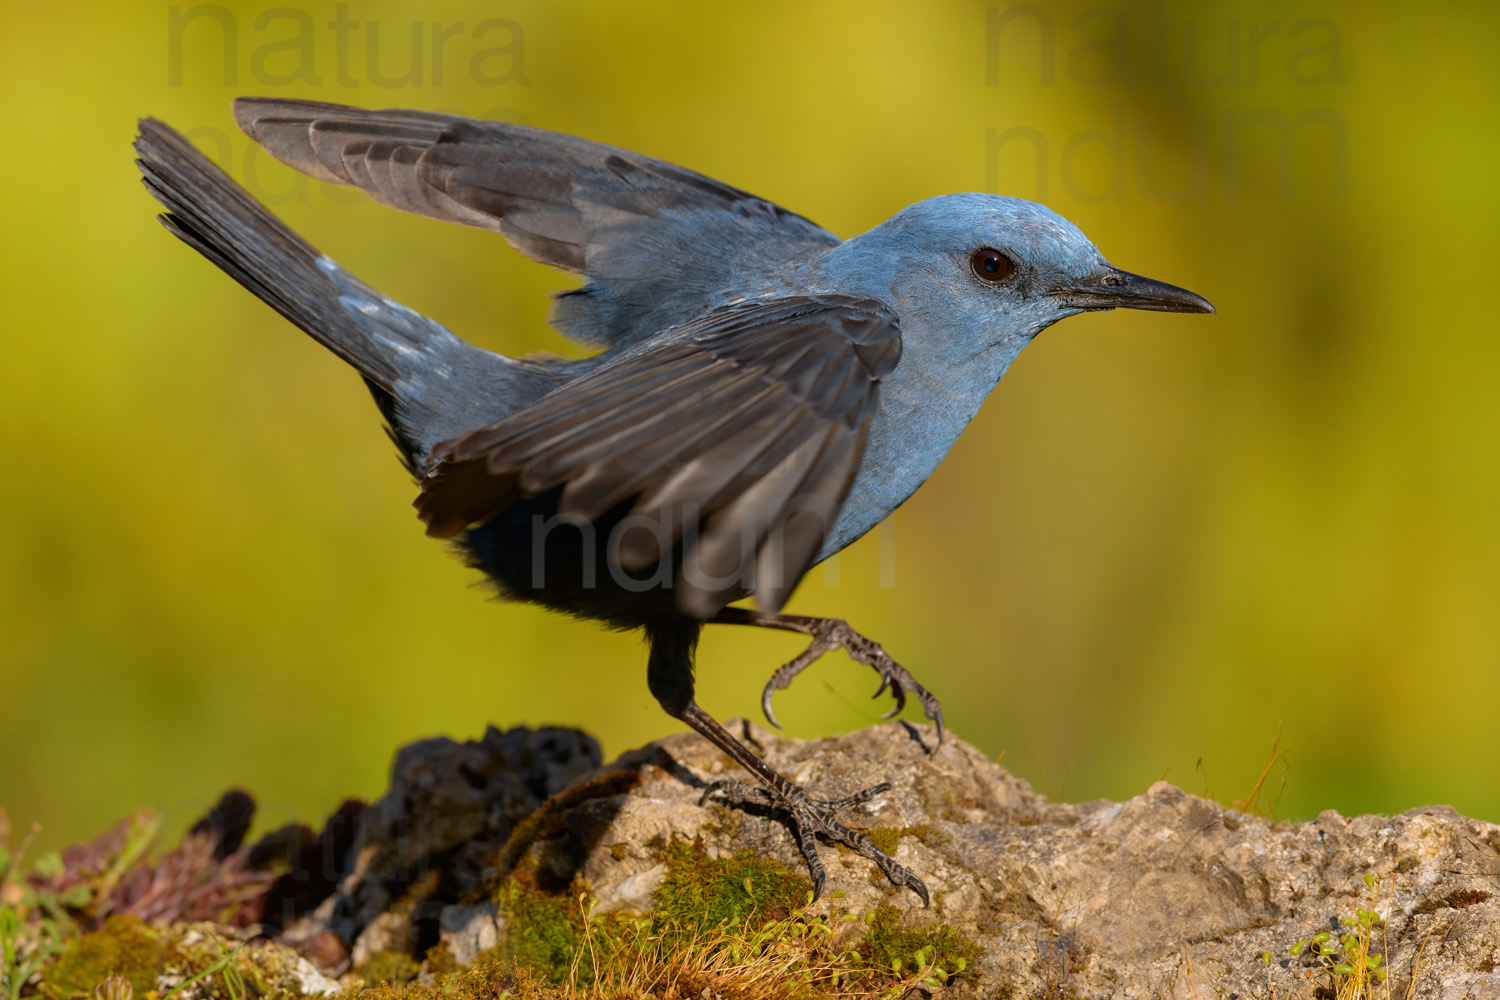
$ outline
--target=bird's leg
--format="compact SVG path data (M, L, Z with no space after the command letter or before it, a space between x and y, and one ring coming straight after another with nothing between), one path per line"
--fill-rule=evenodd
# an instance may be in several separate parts
M814 799L789 779L772 768L735 738L693 700L682 709L672 713L750 772L760 783L760 789L734 781L715 782L706 789L699 803L706 802L714 793L726 790L761 791L790 812L793 830L813 883L815 900L822 895L827 874L816 850L818 833L848 847L876 864L893 884L909 888L921 898L925 907L930 905L928 889L919 877L879 850L867 836L840 823L833 817L836 809L866 801L891 787L883 783L844 799L832 801Z
M805 651L775 671L763 691L762 706L766 719L777 728L781 728L771 707L774 691L787 689L794 678L826 653L840 647L853 659L874 669L881 678L881 683L873 698L890 688L896 701L894 708L881 718L891 718L903 710L908 693L918 698L928 719L935 724L939 745L945 732L940 702L877 643L854 630L844 620L762 612L731 607L722 609L709 622L763 627L795 632L811 637L812 641Z
M693 655L702 622L682 617L645 626L649 648L647 668L648 686L664 710L692 728L748 771L763 786L765 794L789 811L794 832L813 881L815 900L822 892L827 875L817 853L817 834L844 844L875 863L893 883L911 888L929 906L929 894L923 881L876 848L867 836L844 826L833 817L834 809L872 797L890 786L879 786L838 802L818 802L760 758L697 705L694 695ZM716 792L739 783L715 783L704 792L703 800Z

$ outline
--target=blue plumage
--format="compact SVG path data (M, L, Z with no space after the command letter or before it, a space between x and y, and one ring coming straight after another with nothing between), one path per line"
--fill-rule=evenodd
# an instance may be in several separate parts
M806 633L813 645L773 675L762 704L773 723L769 697L824 652L839 647L877 671L900 705L914 695L943 736L939 704L904 668L841 621L778 613L802 575L886 518L932 474L1018 354L1045 327L1078 312L1119 307L1211 313L1209 303L1190 292L1118 270L1067 220L1031 201L977 193L931 197L847 242L775 204L677 166L555 132L423 112L373 111L312 102L248 99L234 105L239 125L277 158L321 180L355 186L386 205L498 232L529 257L582 275L585 284L558 297L551 320L563 333L602 349L584 361L513 359L480 349L364 285L300 239L168 127L147 118L136 146L147 185L168 210L167 228L356 369L367 382L422 492L416 506L431 535L453 538L506 596L648 635L648 685L663 707L731 755L787 810L819 892L824 879L815 834L849 845L927 901L925 884L833 817L837 804L813 800L725 731L694 700L693 651L704 622L752 625ZM762 612L727 606L753 593Z

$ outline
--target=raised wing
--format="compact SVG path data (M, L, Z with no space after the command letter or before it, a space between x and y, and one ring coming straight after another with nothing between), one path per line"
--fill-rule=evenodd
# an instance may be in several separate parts
M824 295L755 301L727 307L674 331L671 338L583 376L500 421L440 446L416 504L431 536L450 537L498 513L519 497L537 495L561 486L560 512L595 520L633 498L632 523L650 529L622 532L614 557L628 571L653 566L681 540L682 562L674 577L679 608L705 618L744 591L753 591L762 607L780 608L820 550L854 481L877 400L878 380L896 366L902 350L896 316L878 301Z
M541 262L587 275L595 284L561 295L552 320L564 332L590 342L621 344L687 320L724 303L713 298L724 287L721 261L729 259L743 276L759 261L771 273L780 259L839 244L840 239L806 219L751 194L677 166L617 148L538 128L417 111L371 110L307 101L244 97L233 104L237 124L276 158L320 180L358 187L377 201L410 212L501 232L516 249Z

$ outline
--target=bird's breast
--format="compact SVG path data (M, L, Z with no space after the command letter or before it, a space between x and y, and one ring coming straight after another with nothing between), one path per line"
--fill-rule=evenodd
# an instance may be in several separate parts
M826 558L846 547L887 517L932 476L1019 351L997 351L977 357L955 358L938 351L926 351L910 337L905 337L900 364L880 382L878 406L856 480L819 558Z

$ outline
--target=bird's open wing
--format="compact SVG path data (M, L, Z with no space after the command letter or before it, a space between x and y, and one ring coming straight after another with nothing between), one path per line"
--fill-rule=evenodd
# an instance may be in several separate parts
M623 343L642 332L651 333L721 305L711 297L724 286L716 261L731 247L742 268L750 253L772 262L799 251L838 245L840 239L808 220L756 196L672 164L599 143L531 127L418 111L365 109L315 102L267 98L241 98L233 104L237 124L276 158L320 180L358 187L378 202L418 214L496 231L533 259L588 276L595 284L562 296L552 319L565 333L596 343Z
M754 590L762 607L779 608L818 554L855 478L876 403L879 379L899 361L901 344L896 316L880 302L833 295L753 301L719 310L673 332L668 339L568 383L521 411L438 447L416 505L432 536L449 537L498 513L517 498L562 487L560 511L594 520L633 498L631 530L620 532L615 557L626 570L654 566L680 538L684 558L674 577L678 604L685 612L705 618L744 590Z

